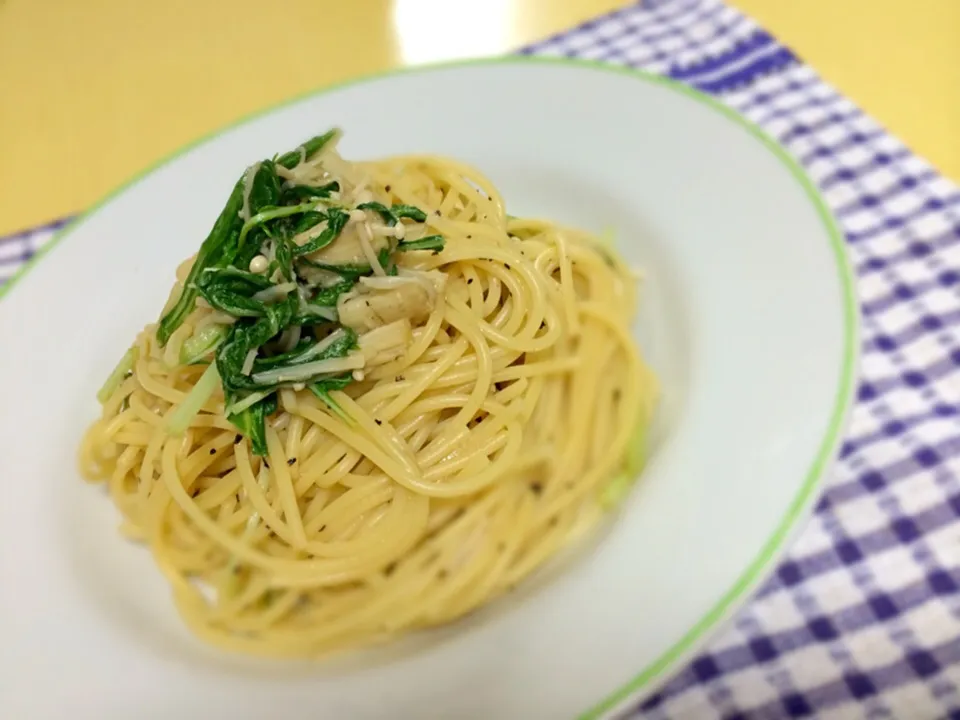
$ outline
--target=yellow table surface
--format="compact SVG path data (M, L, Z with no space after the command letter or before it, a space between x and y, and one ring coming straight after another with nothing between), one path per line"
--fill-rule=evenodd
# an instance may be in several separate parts
M499 54L626 3L619 0L175 0L0 0L0 235L84 209L141 170L186 143L255 110L331 82L400 65L469 56ZM827 78L948 175L960 179L960 0L731 0L792 47Z

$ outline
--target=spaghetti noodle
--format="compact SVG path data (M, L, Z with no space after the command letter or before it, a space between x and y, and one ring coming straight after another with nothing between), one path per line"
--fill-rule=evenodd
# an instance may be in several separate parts
M496 188L475 169L447 159L420 155L348 164L335 150L336 135L248 169L217 224L234 245L230 253L207 245L182 267L161 323L146 326L100 393L102 413L83 438L79 461L87 479L107 484L128 536L146 544L171 585L178 610L196 635L227 649L277 656L310 656L380 642L414 629L454 620L509 590L563 547L591 529L641 468L643 435L653 409L657 389L629 333L636 303L634 277L610 246L586 234L537 220L508 217ZM279 194L264 206L257 185L266 168L276 175ZM283 323L249 339L278 315L284 302L292 308Z

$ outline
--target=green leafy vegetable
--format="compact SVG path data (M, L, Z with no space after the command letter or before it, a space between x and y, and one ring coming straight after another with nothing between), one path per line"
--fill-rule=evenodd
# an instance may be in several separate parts
M272 220L315 211L323 207L317 202L309 202L296 205L279 207L274 205L264 207L242 225L238 241L240 247L245 244L247 236L255 229Z
M292 236L298 235L323 222L327 219L327 214L323 212L311 211L307 211L298 217L292 224L288 233Z
M270 161L263 161L259 165L251 182L248 201L249 214L254 215L279 203L280 193L280 180L276 173L276 165ZM260 227L255 229L250 233L246 243L241 235L233 264L236 268L243 270L247 269L253 257L260 253L263 241L270 235L267 227Z
M292 320L292 324L303 325L309 325L324 321L337 322L339 318L336 309L337 301L342 294L351 290L355 284L355 279L346 279L332 286L318 289L313 298L300 305L299 312Z
M202 274L198 280L198 286L202 287L207 284L220 281L228 281L237 285L245 284L251 287L253 292L265 289L272 285L271 281L265 277L236 267L228 267L224 268L209 269Z
M264 160L258 166L251 181L248 197L248 204L251 214L258 212L262 209L276 205L279 201L281 192L280 181L276 171L275 164L269 160Z
M283 277L288 281L292 281L295 275L293 263L294 261L294 250L291 242L284 238L277 239L275 254L275 262Z
M317 262L304 259L302 260L312 267L329 271L337 274L355 283L361 277L373 274L373 268L368 264L361 263L355 264L330 264ZM378 260L382 267L387 267L389 263L391 254L389 248L384 248L378 255Z
M327 378L321 381L314 383L310 388L323 390L328 392L334 390L343 390L353 382L353 377L349 374L344 374L339 376Z
M369 210L376 212L380 215L385 224L392 227L403 218L407 218L419 222L424 222L428 216L423 211L411 205L399 204L394 204L390 209L378 202L367 202L357 206L358 209Z
M318 289L316 295L309 302L313 305L332 307L336 306L339 296L351 290L355 283L350 280L344 280L330 287Z
M348 370L363 367L356 331L340 325L336 306L341 295L351 291L361 277L373 274L373 268L355 253L347 264L325 263L311 256L338 241L348 224L353 208L340 205L341 182L334 180L315 186L291 178L282 168L293 170L319 153L339 135L333 129L280 156L251 165L235 185L207 238L203 241L176 304L161 318L156 337L163 346L202 297L211 307L230 316L232 323L209 324L184 342L178 358L183 366L212 360L194 387L168 416L167 427L171 433L183 433L219 385L223 388L227 418L250 440L253 454L266 455L266 421L277 409L279 388L305 385L343 422L354 422L333 399L330 392L346 388L354 379ZM395 250L443 250L444 240L439 234L395 244L394 239L378 253L378 262L390 276L398 273ZM412 205L367 202L357 208L375 212L391 227L401 222L424 223L428 215ZM136 348L130 348L97 396L104 402L122 382L136 361ZM291 350L286 340L300 338Z
M300 313L294 316L291 321L291 325L306 326L327 323L337 323L339 320L339 314L335 308L312 305L308 305L301 308Z
M229 415L228 418L246 437L250 438L252 452L256 455L265 456L268 452L266 437L266 418L276 412L278 405L276 393L271 393L237 414Z
M300 256L310 254L327 246L337 239L342 230L346 225L349 219L349 214L342 211L336 208L332 208L326 213L327 226L320 234L303 245L295 248L293 252L295 256Z
M327 338L311 346L290 352L280 356L255 360L250 378L253 389L263 389L289 383L307 383L327 373L320 368L324 361L346 357L350 351L357 348L357 335L351 328L340 328Z
M158 343L165 345L171 334L180 326L187 315L193 309L198 290L197 285L198 278L209 268L222 268L232 264L241 248L241 236L245 226L240 215L243 210L246 172L235 186L225 206L199 251L176 304L161 320L157 332ZM252 179L248 203L251 212L259 212L261 204L268 205L275 203L279 198L279 184L273 163L266 161L258 167Z
M265 315L254 321L247 319L238 320L232 327L226 339L217 349L216 363L226 392L233 393L243 390L261 390L266 388L257 386L242 372L248 353L261 347L287 327L293 317L297 304L297 297L290 295L283 301L273 305L265 306Z
M398 218L407 218L419 223L425 222L427 218L426 213L418 208L410 205L398 204L394 204L391 209L393 214Z
M288 169L292 169L300 163L302 158L308 160L318 153L324 147L339 134L339 130L335 128L323 134L314 137L304 143L299 147L280 156L276 161L276 163Z
M337 330L322 341L302 340L294 350L266 358L259 358L254 361L252 373L261 373L268 370L275 370L279 368L291 368L296 365L326 359L343 357L351 350L357 347L358 336L354 330L345 327Z
M442 251L445 246L444 238L440 235L432 235L416 240L400 242L397 249L401 251L430 250L437 252Z
M315 187L306 185L290 185L284 188L281 193L280 204L286 204L292 201L297 202L308 201L320 198L326 199L330 197L331 193L340 191L340 185L337 181L333 181L324 185Z
M230 268L225 271L209 271L201 276L197 289L204 299L213 307L235 317L261 317L266 314L266 303L253 297L258 293L273 286L266 278Z
M358 205L356 209L366 210L370 210L378 213L382 219L388 226L392 226L396 224L398 220L391 210L381 203L377 202L367 202Z
M170 336L180 325L193 308L197 293L196 286L197 278L205 269L224 265L223 260L225 256L235 244L243 224L240 215L243 202L243 178L235 187L209 235L202 244L176 304L160 321L157 331L157 340L161 345L165 345Z

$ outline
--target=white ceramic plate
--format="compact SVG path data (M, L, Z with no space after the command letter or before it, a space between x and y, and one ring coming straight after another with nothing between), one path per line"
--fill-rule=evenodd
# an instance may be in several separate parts
M855 376L856 308L840 237L809 181L781 149L716 102L655 77L582 63L512 59L426 68L367 79L323 91L252 118L188 149L122 189L60 235L54 249L7 290L0 306L0 457L3 491L0 501L0 716L12 718L419 718L557 718L603 714L665 679L754 588L809 508L841 434ZM73 462L81 431L97 412L93 393L136 332L161 308L178 262L196 250L242 167L336 124L346 129L343 153L358 158L405 152L445 153L477 165L499 185L513 214L541 215L597 231L614 225L624 253L648 272L637 335L663 382L664 399L654 436L653 459L635 491L601 536L506 599L458 624L370 654L313 664L280 664L217 654L193 639L179 623L165 585L146 552L120 539L117 516L104 494L81 483Z

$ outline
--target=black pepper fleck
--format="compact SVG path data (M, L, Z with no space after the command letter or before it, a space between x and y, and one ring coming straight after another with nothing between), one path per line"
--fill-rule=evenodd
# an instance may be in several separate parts
M215 455L217 451L216 450L215 448L211 448L209 451L210 456L211 455Z
M318 532L323 532L326 528L327 527L326 524L323 524L318 530Z
M472 278L468 278L467 283L468 285L473 283L474 279Z
M392 191L391 190L391 186L390 185L386 185L385 187L385 191L388 192Z
M240 434L236 434L235 436L234 443L235 445L240 443L242 440L242 435Z
M270 467L268 460L265 457L263 460L263 464L265 468L269 469Z
M382 421L379 419L375 419L375 423L379 426L380 425L382 425Z
M405 380L405 378L403 375L399 375L395 377L395 382L401 382Z
M505 268L510 271L511 267L509 264L505 264Z
M292 466L293 465L297 462L296 458L289 458L287 461L288 466Z

